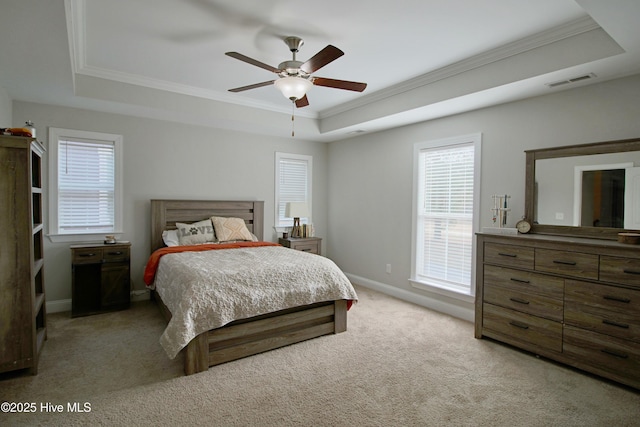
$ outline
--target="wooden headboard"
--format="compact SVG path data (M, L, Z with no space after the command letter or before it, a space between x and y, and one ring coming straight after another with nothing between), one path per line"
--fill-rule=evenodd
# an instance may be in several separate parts
M187 223L196 222L214 216L243 218L248 228L259 240L263 240L264 220L264 201L204 201L182 200L151 200L151 252L165 246L162 237L163 230L175 229L175 222L182 222Z

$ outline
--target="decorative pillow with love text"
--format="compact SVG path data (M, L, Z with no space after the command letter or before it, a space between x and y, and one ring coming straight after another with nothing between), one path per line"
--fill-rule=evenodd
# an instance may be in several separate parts
M216 241L214 230L211 219L207 219L192 224L180 223L176 223L179 241L180 245L189 245L198 244Z

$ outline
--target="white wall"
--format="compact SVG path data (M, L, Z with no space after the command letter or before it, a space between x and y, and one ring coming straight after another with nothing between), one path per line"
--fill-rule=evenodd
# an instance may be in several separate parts
M473 305L412 288L409 282L411 261L412 156L414 143L478 132L483 134L480 215L480 226L491 226L491 194L511 194L512 215L509 222L511 226L524 214L525 150L546 147L640 137L640 75L626 78L498 106L332 143L329 149L329 232L327 240L327 252L352 280L422 304L451 312L466 318L472 313ZM391 264L391 275L385 272L386 264Z
M18 125L13 122L12 117L12 100L4 88L0 85L0 128L15 127Z
M48 135L48 126L118 134L124 135L124 234L122 239L132 241L132 281L134 290L144 290L142 275L150 251L150 198L193 199L265 200L265 240L278 241L273 229L274 221L275 151L313 155L313 221L319 237L327 234L327 145L286 137L281 138L265 137L243 133L127 116L15 101L12 116L20 123L30 119L34 121L39 139L45 141ZM45 238L45 280L49 311L70 306L71 290L71 261L69 244L53 243ZM48 156L45 152L45 234L48 230L48 199L46 192L48 185Z
M35 122L39 138L45 140L48 126L124 134L125 179L125 239L132 241L132 276L134 289L143 289L142 272L149 253L149 200L153 198L258 199L265 201L267 240L276 240L275 232L268 236L273 224L274 152L279 151L312 155L314 159L314 224L318 235L324 238L323 249L353 280L409 300L469 318L472 308L470 304L412 288L409 283L411 256L412 155L413 143L478 132L483 134L480 226L490 226L491 194L511 194L511 224L522 215L524 206L524 150L538 148L637 137L640 133L640 75L581 88L345 140L327 145L288 138L261 137L248 134L139 118L21 102L13 102L12 122L21 123L30 118ZM47 240L45 244L45 275L48 302L68 301L71 294L70 252L67 244L53 244ZM386 264L392 264L392 274L385 273Z

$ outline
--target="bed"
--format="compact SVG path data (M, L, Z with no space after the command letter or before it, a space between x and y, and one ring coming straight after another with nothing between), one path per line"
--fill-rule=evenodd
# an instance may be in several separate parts
M180 351L184 356L184 370L186 375L202 372L212 366L325 335L343 332L347 330L347 310L357 298L349 283L352 293L346 290L331 294L333 299L308 302L249 317L242 317L197 334ZM151 255L148 267L152 259L162 252L181 248L166 248L162 235L163 231L175 229L177 223L194 223L209 217L241 218L258 242L240 242L237 249L208 250L207 245L202 245L204 250L196 249L198 256L205 257L245 253L252 255L259 252L261 257L276 260L281 259L284 253L294 258L299 256L316 257L300 261L313 264L317 261L333 263L317 255L307 254L263 241L264 228L264 203L260 201L200 201L178 200L151 200ZM167 330L171 325L172 313L168 306L173 306L177 317L183 315L174 300L169 301L170 292L164 290L166 305L159 292L151 284L151 297L155 300L168 323ZM168 269L169 259L173 263L177 257L165 256L164 269ZM214 317L223 310L207 307ZM162 264L158 268L158 275L167 275L161 273ZM224 282L233 274L227 273ZM211 276L217 269L211 267ZM168 356L173 356L165 346Z

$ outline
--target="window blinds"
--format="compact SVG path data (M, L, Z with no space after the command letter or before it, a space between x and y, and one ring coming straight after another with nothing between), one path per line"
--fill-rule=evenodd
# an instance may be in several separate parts
M473 143L453 146L421 150L419 160L420 185L418 221L419 229L418 238L421 255L417 260L417 274L448 287L469 290L471 278L473 232L472 234L474 181L474 148Z
M114 206L115 190L115 147L112 142L104 141L86 141L60 140L58 151L58 220L60 233L107 232L114 232L115 216Z
M285 214L286 204L289 202L308 202L307 188L308 188L308 160L285 158L281 158L279 162L279 188L278 215L281 225L288 223L292 224L292 219L286 219Z

